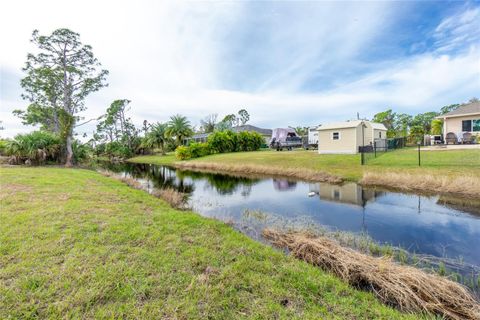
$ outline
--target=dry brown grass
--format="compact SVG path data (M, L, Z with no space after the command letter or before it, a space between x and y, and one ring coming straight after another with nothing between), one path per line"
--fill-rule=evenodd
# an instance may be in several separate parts
M480 179L476 176L468 176L464 175L460 176L436 175L430 174L416 174L405 172L371 172L369 171L364 173L363 177L360 183L366 186L385 186L407 191L425 191L443 193L454 193L469 196L480 196Z
M157 189L153 191L152 192L152 196L153 195L160 198L164 200L168 203L173 207L177 209L187 209L186 206L186 195L172 188L166 188L164 189Z
M295 178L310 181L318 182L339 183L343 182L343 178L323 172L302 168L284 168L272 166L243 164L229 164L200 162L178 162L174 164L176 168L183 169L200 170L215 173L232 173L244 175L253 175L257 174L262 175L279 176L289 178Z
M330 271L353 286L371 290L382 302L392 305L405 312L424 312L441 315L451 319L480 319L480 305L465 287L446 278L428 273L413 267L397 265L390 258L378 258L369 256L341 246L335 242L324 237L316 237L303 233L283 233L266 228L262 234L275 245L290 250L293 256Z

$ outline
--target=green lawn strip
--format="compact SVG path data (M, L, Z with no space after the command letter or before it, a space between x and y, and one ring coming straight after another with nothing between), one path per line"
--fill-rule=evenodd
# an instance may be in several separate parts
M128 162L137 163L146 163L160 165L171 165L178 161L175 157L175 153L168 153L170 154L162 155L151 155L139 156L132 158L128 159Z
M316 171L321 171L341 177L348 181L358 181L362 178L365 171L373 171L382 170L396 172L411 172L417 174L425 174L455 176L459 175L480 176L480 150L421 151L421 167L418 167L418 153L416 148L407 148L380 154L375 159L373 154L367 154L367 165L361 166L360 155L320 155L314 151L303 151L299 150L278 152L274 151L245 152L217 154L191 160L189 162L202 162L237 165L250 165L273 166L284 168L310 169ZM128 160L139 163L172 164L176 162L173 155L163 156L141 156Z
M372 294L355 290L331 275L265 245L256 242L218 221L201 217L195 213L174 210L164 202L144 192L130 188L120 182L87 170L55 168L10 168L0 168L0 206L0 318L173 318L186 319L199 318L226 319L241 318L274 319L365 318L397 319L418 317L400 313L378 302Z

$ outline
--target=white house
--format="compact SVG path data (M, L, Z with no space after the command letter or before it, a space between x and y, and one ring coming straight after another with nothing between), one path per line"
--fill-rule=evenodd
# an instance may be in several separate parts
M387 129L382 123L375 123L365 120L352 120L354 121L337 122L323 125L317 128L318 134L318 149L320 154L353 154L358 153L359 147L364 146L373 145L374 141L387 138Z

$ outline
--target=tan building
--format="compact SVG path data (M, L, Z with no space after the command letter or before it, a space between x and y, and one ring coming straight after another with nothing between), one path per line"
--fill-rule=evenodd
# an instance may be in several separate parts
M387 139L387 129L383 124L370 122L365 120L355 120L353 121L340 122L323 125L317 128L318 134L318 150L320 154L353 154L358 153L360 146L364 146L373 145L373 142L378 139Z
M468 132L475 135L480 135L480 102L474 102L470 103L467 103L454 110L446 114L436 117L444 121L443 128L443 134L445 138L449 133L453 133L456 137L460 139L464 133Z

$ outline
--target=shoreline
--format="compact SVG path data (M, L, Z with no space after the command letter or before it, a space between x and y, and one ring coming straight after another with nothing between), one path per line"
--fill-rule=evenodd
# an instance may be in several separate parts
M269 166L253 164L228 164L216 162L194 161L174 161L163 164L182 170L188 170L199 171L209 173L215 173L228 174L249 177L253 175L259 175L265 177L280 177L296 179L311 182L325 182L335 184L341 184L347 182L354 182L366 187L377 187L397 191L412 193L418 193L430 195L446 195L462 197L480 197L480 180L475 177L464 175L457 175L451 176L438 174L411 172L407 169L395 168L388 172L382 168L363 168L360 179L349 179L323 171L318 171L305 168L286 168L278 166ZM126 162L163 165L162 164L151 161L142 161L141 157L137 157L134 161L127 160Z

